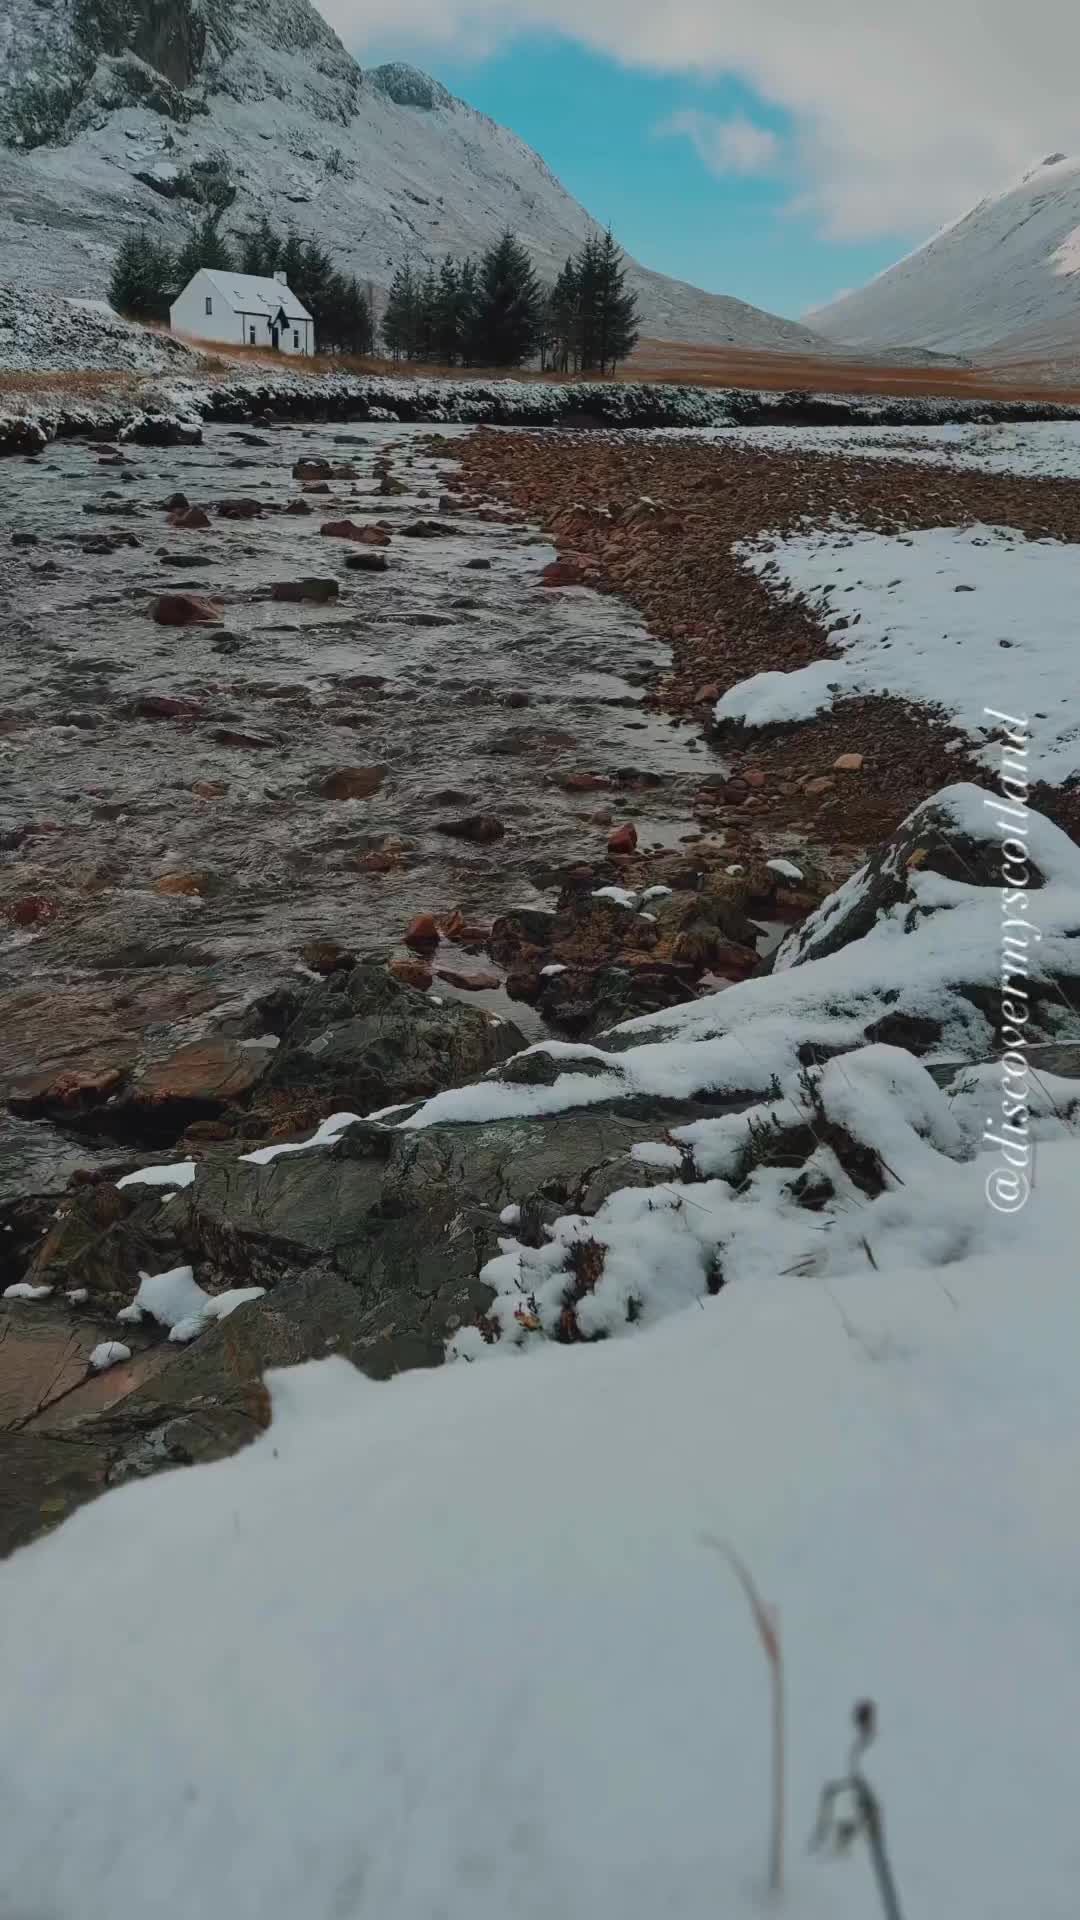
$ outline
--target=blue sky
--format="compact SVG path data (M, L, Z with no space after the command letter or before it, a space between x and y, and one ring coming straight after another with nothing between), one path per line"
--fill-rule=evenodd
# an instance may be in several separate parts
M413 47L408 56L474 106L509 127L539 151L564 184L603 224L609 220L625 249L658 270L791 317L864 281L924 237L916 231L850 242L822 239L820 218L788 211L801 186L792 157L790 118L733 77L709 81L633 68L553 35L525 34L487 56L454 59ZM686 133L659 134L654 130L687 111L728 122L737 117L776 137L776 154L762 153L762 172L712 171ZM368 64L398 51L388 44L363 51Z

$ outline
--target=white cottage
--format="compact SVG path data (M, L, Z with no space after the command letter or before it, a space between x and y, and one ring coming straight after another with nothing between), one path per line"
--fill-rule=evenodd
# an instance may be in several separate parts
M314 354L315 348L314 320L290 289L282 272L268 278L203 267L195 274L170 308L170 330L190 337L229 344L259 346L292 355Z

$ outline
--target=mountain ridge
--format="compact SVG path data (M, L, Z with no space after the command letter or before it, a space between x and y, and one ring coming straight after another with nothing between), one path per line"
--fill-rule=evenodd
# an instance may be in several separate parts
M1080 263L1080 160L1055 151L1002 191L991 195L863 286L803 317L836 345L867 348L918 347L999 357L1053 357L1080 349L1078 306Z
M113 251L125 231L146 222L175 245L193 209L184 194L194 168L213 166L234 192L225 227L246 226L265 214L280 228L292 224L324 241L343 269L383 290L404 258L419 263L482 249L507 225L518 231L544 277L551 277L595 223L536 153L513 134L404 62L363 70L308 0L8 0L0 30L0 252L12 282L95 298L105 293ZM824 342L806 326L672 279L628 259L645 335L682 341L822 352Z

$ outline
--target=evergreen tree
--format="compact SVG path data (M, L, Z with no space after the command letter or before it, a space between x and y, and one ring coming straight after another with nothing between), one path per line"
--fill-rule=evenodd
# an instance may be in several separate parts
M115 258L110 284L109 301L117 311L128 317L144 321L167 321L170 304L181 284L178 279L178 265L168 249L142 229L138 233L125 236Z
M580 293L577 262L569 257L562 268L548 297L547 319L548 351L549 364L557 371L565 373L577 363Z
M461 350L461 271L449 255L444 260L440 269L437 292L433 343L435 355L440 364L452 366L457 363Z
M282 239L264 214L256 225L237 236L237 253L239 269L242 273L266 277L271 276L279 266L282 252Z
M175 261L175 275L179 289L183 289L200 269L231 271L234 265L228 243L219 230L219 214L209 209L191 227Z
M332 288L335 277L333 262L327 250L314 240L309 240L301 245L297 278L287 273L288 285L314 319L316 342L321 344L328 322L332 330L332 312L334 302Z
M458 271L457 305L456 318L457 350L461 362L466 368L475 364L477 357L479 322L479 284L476 266L471 257L465 257Z
M303 299L303 295L300 291L305 272L305 246L296 231L291 229L289 235L281 247L276 269L284 273L288 286Z
M480 266L477 320L477 343L481 359L494 366L520 365L535 353L540 330L542 299L540 288L527 252L509 228L485 253Z
M600 243L595 233L589 233L574 263L574 274L576 285L576 302L572 341L572 348L577 367L583 371L594 371L598 358L598 308L601 271Z
M318 340L320 348L358 355L370 354L372 346L372 327L370 309L356 278L333 274L328 284Z
M388 352L396 359L414 357L417 334L418 298L416 279L410 263L396 269L391 285L382 323L383 340Z
M626 289L624 259L609 226L597 247L595 287L593 298L593 334L596 358L601 374L614 372L617 363L627 358L638 340L636 295Z
M439 313L439 282L433 267L429 267L419 284L416 338L414 351L416 358L429 362L437 357L437 348Z

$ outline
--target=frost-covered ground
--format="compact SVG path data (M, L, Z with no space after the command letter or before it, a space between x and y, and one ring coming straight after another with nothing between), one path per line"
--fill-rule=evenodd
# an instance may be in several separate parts
M0 372L68 372L115 370L149 374L197 369L201 357L177 338L124 321L102 300L66 299L55 295L0 283Z
M779 1910L798 1920L867 1920L879 1910L864 1854L828 1862L806 1852L821 1784L844 1768L852 1699L875 1697L882 1729L867 1768L882 1797L904 1913L962 1920L1073 1920L1080 1853L1075 1817L1080 1674L1074 1654L1080 1547L1076 1529L1077 1145L1043 1147L1038 1196L1018 1222L1000 1221L976 1254L939 1271L921 1264L822 1279L772 1271L693 1306L648 1335L372 1385L335 1359L271 1377L274 1425L241 1457L114 1492L0 1570L5 1737L0 1774L5 1823L0 1900L10 1914L101 1920L228 1911L234 1920L539 1920L751 1919L763 1910L768 1765L766 1673L743 1595L703 1532L733 1543L780 1614L789 1698L788 1892Z
M978 421L924 427L854 426L738 427L717 432L707 429L693 432L693 438L716 439L726 446L736 444L769 452L813 452L945 466L963 470L1038 478L1080 478L1080 421L988 422Z
M836 656L789 672L766 671L733 686L717 702L716 719L758 726L806 720L851 695L887 694L941 709L977 747L987 767L996 765L1001 751L989 740L999 725L985 709L1032 720L1028 761L1032 778L1059 783L1080 772L1080 719L1076 706L1076 608L1080 600L1080 547L1052 541L1030 541L1008 527L941 527L890 536L839 525L764 539L744 549L743 558L779 599L801 594L826 626L838 622L829 639Z

